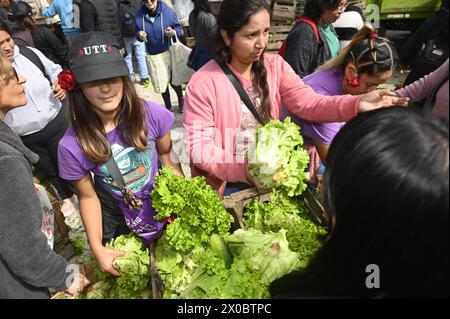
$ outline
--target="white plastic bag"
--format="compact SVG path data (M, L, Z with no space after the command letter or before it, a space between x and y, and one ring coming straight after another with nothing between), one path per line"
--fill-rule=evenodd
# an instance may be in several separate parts
M42 221L41 230L47 238L47 243L53 250L54 240L54 222L55 220L53 207L47 193L45 188L41 185L37 184L34 184L37 197L38 197L41 204L42 216Z
M184 0L173 0L174 5L174 9L176 13L178 18L186 22L186 26L188 23L189 15L194 8L194 4L192 1Z
M175 43L171 37L171 45L169 49L171 60L172 74L172 78L171 83L176 86L178 86L184 83L188 83L195 71L187 66L188 59L190 54L192 50L188 47L183 44L177 38Z

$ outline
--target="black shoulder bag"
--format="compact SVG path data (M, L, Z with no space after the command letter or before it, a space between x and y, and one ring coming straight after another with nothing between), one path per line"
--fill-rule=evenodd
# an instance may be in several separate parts
M242 101L253 115L258 122L262 125L264 125L267 123L263 119L259 113L248 95L242 86L239 80L236 75L232 72L225 62L222 61L218 62L218 63L221 68L235 88L240 97Z
M127 186L118 166L113 156L111 156L109 160L105 164L114 180L119 186L125 203L130 210L140 210L143 205L142 199L137 198L133 193Z

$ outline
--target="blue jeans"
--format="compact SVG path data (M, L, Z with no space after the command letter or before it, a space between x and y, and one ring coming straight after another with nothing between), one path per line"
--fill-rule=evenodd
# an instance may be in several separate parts
M137 61L139 74L140 79L148 79L149 77L148 70L145 57L146 53L145 42L140 42L134 37L123 37L127 54L125 57L125 61L127 65L130 72L130 76L133 81L135 80L132 59L132 55L134 51L134 53Z

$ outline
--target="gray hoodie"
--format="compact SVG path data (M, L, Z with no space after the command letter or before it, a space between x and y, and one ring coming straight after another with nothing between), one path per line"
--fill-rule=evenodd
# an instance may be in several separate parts
M33 299L49 297L48 287L60 290L65 290L66 272L67 263L64 258L56 254L47 244L47 239L41 231L42 215L40 204L35 191L32 179L32 164L38 162L38 156L25 147L18 136L0 119L0 299L10 298Z

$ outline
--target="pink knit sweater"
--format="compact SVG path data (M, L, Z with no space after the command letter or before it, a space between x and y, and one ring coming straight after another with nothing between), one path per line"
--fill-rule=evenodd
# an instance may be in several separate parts
M196 73L192 78L187 88L184 109L184 122L186 147L191 160L192 175L197 176L201 175L206 177L207 183L222 194L227 182L243 182L247 184L245 159L235 156L236 139L241 125L241 99L232 84L215 61L211 61ZM356 96L349 96L329 97L318 95L298 77L289 65L278 55L272 55L266 54L264 58L267 74L273 118L279 119L282 107L286 107L293 113L299 117L313 122L345 122L356 116L360 97ZM247 89L253 84L240 76L232 66L228 65L233 72L238 76L244 88Z

